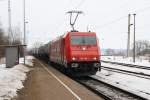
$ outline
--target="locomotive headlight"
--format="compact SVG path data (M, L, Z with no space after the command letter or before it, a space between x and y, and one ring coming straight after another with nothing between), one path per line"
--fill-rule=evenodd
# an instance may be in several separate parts
M95 57L92 59L96 60L98 58Z
M76 60L75 56L74 58L73 56L72 60Z

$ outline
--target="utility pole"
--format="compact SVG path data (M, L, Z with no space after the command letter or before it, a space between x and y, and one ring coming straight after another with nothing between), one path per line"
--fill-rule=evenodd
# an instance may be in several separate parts
M128 31L127 44L127 57L131 56L130 55L130 29L133 24L129 23L131 22L131 14L128 14Z
M10 0L8 0L8 29L9 33L8 31L9 35L8 33L10 44L13 42L12 32L11 23L11 4Z
M67 13L71 14L70 15L70 24L72 28L72 31L75 31L74 26L79 14L82 14L84 12L80 11L68 11ZM72 19L73 14L76 14L76 16L73 22Z
M26 12L25 5L25 0L23 0L23 17L24 29L24 33L23 31L24 35L24 46L26 43L26 17L25 19L26 15L25 10Z
M134 18L134 34L133 38L134 36L134 42L133 40L134 45L133 50L133 62L135 62L135 18L136 14L133 14Z
M23 0L23 17L24 29L23 27L24 31L23 34L24 32L24 39L23 44L26 45L26 13L25 4L26 6L25 0ZM25 58L26 50L26 46L24 46L24 65L25 63Z
M131 15L129 13L128 15L128 32L127 45L127 58L129 56L130 46L130 28L131 24L130 23L130 19Z

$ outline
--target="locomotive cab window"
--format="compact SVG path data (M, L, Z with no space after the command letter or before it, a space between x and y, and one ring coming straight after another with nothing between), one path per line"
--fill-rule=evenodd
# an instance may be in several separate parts
M96 36L71 36L71 44L74 45L96 45Z

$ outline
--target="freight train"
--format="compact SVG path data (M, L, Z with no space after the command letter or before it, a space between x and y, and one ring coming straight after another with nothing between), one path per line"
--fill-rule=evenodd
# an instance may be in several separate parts
M39 48L38 53L39 56L46 60L48 57L48 61L52 64L58 64L59 68L60 69L67 73L69 73L75 75L92 75L101 70L100 53L100 51L98 39L95 32L69 32L65 34L56 39L51 41L47 44Z
M72 26L73 30L61 36L56 39L51 41L45 45L40 47L36 55L40 56L40 58L42 58L46 61L50 62L52 64L59 64L56 66L59 66L59 69L66 73L68 73L74 75L92 75L101 70L101 64L100 59L101 55L100 51L99 42L95 32L89 32L91 31L85 32L79 32L75 30L74 29L74 25L77 18L78 14L83 13L79 11L71 11L67 13L70 13L72 17L73 12L74 13L78 13L77 14L75 21L72 23L70 18L70 25Z

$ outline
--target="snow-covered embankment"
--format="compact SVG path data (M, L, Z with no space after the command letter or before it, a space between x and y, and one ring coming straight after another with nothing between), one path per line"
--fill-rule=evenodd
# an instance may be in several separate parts
M23 84L23 83L27 76L26 77L27 72L31 71L30 70L29 68L22 64L17 65L11 68L5 68L5 64L0 64L0 100L4 100L5 99L9 100L14 97L17 96L17 91L22 88L24 87ZM30 66L33 65L32 62L33 58L31 57L27 57L26 64ZM28 59L29 58L31 59Z

